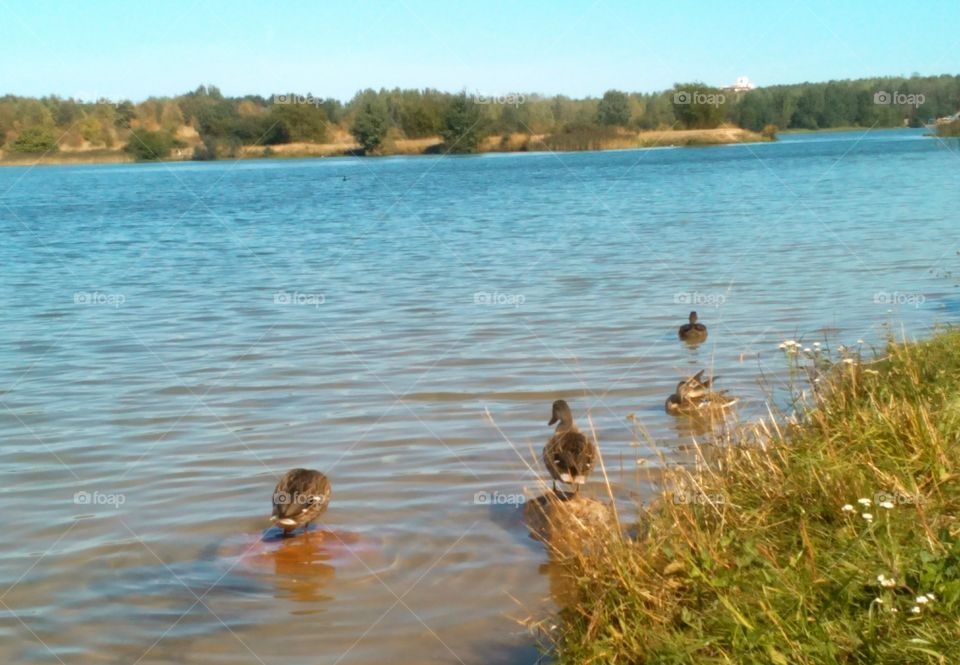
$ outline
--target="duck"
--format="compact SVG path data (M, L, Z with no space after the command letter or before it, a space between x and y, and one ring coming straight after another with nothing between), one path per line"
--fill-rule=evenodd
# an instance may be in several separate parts
M289 471L280 479L273 493L271 522L282 529L285 537L301 526L307 527L327 510L331 494L331 484L325 475L319 471L301 468L296 468Z
M680 339L686 342L697 343L701 343L707 339L707 329L705 325L698 322L698 316L696 311L691 311L689 315L689 322L681 326L678 331L678 335Z
M703 378L704 370L700 370L697 374L677 384L676 392L668 397L665 403L665 409L668 414L675 415L705 416L722 414L725 410L736 404L738 400L729 396L726 391L713 391L712 386L717 377Z
M572 412L566 401L561 399L553 402L551 418L547 425L556 425L556 430L543 448L543 461L553 480L553 490L555 494L557 481L574 486L576 494L585 482L594 465L597 453L595 444L582 433L574 422Z

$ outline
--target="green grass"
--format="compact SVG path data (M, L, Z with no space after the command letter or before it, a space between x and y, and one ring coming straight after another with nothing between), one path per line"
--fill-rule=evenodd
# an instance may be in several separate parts
M558 663L643 663L816 664L959 663L960 654L960 332L947 330L924 342L909 344L890 343L883 357L867 362L839 363L824 371L816 392L799 415L738 432L721 446L704 449L701 468L671 470L667 486L699 493L701 502L656 501L645 512L642 538L609 538L603 547L567 561L578 599L555 617L557 639L553 646ZM917 603L917 595L933 593L931 602ZM879 576L895 580L892 586L880 585ZM890 497L892 510L877 504Z

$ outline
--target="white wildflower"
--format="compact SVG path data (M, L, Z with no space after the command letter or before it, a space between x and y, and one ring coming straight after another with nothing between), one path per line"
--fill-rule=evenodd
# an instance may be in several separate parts
M929 602L930 602L926 595L916 596L915 602L919 605L923 605Z
M862 513L861 517L867 522L869 523L873 521L874 517L871 513Z
M925 594L929 601L933 601L936 600L936 599L933 593L928 593L926 594Z
M911 608L911 613L915 614L919 614L921 612L921 608L919 606L915 606Z
M842 508L843 513L844 512L854 512L855 510L854 506L850 504L845 504Z
M866 507L870 506L872 502L869 498L859 498L857 502L861 505Z
M894 508L894 504L893 502L889 500L884 500L886 501L882 501L879 505L884 508L888 510L890 510Z

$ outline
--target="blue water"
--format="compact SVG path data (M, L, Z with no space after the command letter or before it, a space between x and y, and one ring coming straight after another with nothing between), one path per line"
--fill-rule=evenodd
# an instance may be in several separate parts
M619 490L642 496L650 489L635 472L681 456L692 433L663 412L663 401L683 375L709 366L741 401L740 419L759 417L786 381L780 341L876 345L888 334L921 336L960 317L957 146L924 136L922 129L786 135L772 144L582 153L0 168L0 468L5 474L0 499L6 529L0 567L0 652L4 662L198 662L373 663L531 663L537 650L515 618L551 610L555 579L537 572L547 559L510 506L476 503L478 491L509 497L535 489L552 400L564 396L585 428L591 423ZM358 539L360 555L325 544L318 550L258 551L256 566L239 556L265 527L275 478L293 465L324 469L335 488L324 528ZM710 330L706 344L690 349L676 340L676 328L694 308Z

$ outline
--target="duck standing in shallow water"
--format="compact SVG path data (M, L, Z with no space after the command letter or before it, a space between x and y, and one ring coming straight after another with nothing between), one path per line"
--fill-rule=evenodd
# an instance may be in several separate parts
M726 391L715 392L711 389L715 377L703 380L704 369L695 375L678 383L676 392L668 397L665 403L665 409L668 414L696 416L722 415L725 410L733 406L738 400L729 396Z
M707 339L707 329L705 325L698 322L698 316L696 310L689 313L689 322L681 326L678 331L678 335L681 340L691 343L701 343Z
M326 511L331 495L331 484L323 473L313 470L297 468L289 471L283 476L275 488L272 500L273 508L271 522L282 529L286 536L297 528L302 526L306 527Z
M570 407L564 400L556 400L552 407L552 416L547 425L557 424L556 430L543 449L543 461L553 480L553 489L555 493L557 481L573 485L577 493L594 466L596 455L596 446L575 425Z

